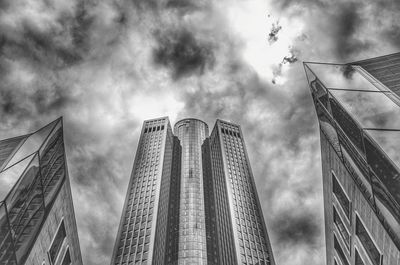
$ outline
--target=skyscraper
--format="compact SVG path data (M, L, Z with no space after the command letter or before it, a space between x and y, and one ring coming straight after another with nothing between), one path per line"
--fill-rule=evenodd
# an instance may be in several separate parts
M0 141L0 264L8 265L37 264L82 264L82 261L73 206L64 148L62 119L60 118L33 133Z
M347 64L305 63L304 66L319 122L321 145L322 168L324 200L327 264L354 265L386 265L400 264L400 144L400 100L398 90L400 78L400 53Z
M218 119L210 137L207 124L197 119L184 119L177 122L174 127L174 134L167 117L144 121L141 133L118 232L111 261L111 265L141 264L274 264L271 247L257 194L241 130L238 125L219 120Z

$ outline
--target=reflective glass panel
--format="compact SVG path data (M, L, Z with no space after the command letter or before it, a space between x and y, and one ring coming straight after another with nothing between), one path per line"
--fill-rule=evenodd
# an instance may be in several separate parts
M13 152L18 146L26 137L27 136L21 136L19 137L18 137L7 139L0 141L0 169L2 169L2 165L8 160L10 156Z
M31 155L34 152L38 151L40 147L55 125L57 121L57 120L44 127L38 131L29 136L19 149L14 155L12 159L8 162L6 167L8 167L12 165L21 160L27 156Z
M390 210L392 214L398 218L400 218L400 210L399 206L400 198L400 189L399 170L381 150L373 140L367 135L364 139L368 164L370 165L371 170L371 183L372 183L375 196L379 198L386 207ZM383 132L385 131L376 131L376 133ZM368 131L369 134L372 131Z
M314 73L321 81L325 87L329 88L350 89L363 90L380 91L370 82L353 67L349 65L325 64L318 64L314 63L312 64L307 64Z
M0 245L0 254L1 252L0 260L0 264L5 264L16 265L15 254L13 246L12 235L7 219L6 212L6 208L4 202L0 202L0 240L1 238Z
M47 152L46 151L51 143L55 136L53 135L61 133L61 127L62 125L61 120L58 120L58 121L51 133L47 138L46 140L42 145L39 151L39 154L42 159L43 152Z
M38 157L36 153L29 165L28 165L8 196L7 197L6 202L10 224L14 237L17 259L23 262L26 258L33 241L36 240L36 236L44 217L44 208L42 188L38 172L39 172Z
M372 130L368 130L367 132L375 141L379 146L386 154L399 169L400 167L400 131L394 131ZM400 121L400 116L399 119Z
M316 78L316 77L310 69L307 63L305 66L305 70L306 74L309 84L310 84L317 79Z
M363 128L371 128L400 129L400 107L391 100L383 93L377 93L354 91L347 91L329 90L341 104L351 115L355 119L360 123Z
M0 201L4 200L7 195L11 190L29 164L32 159L34 155L35 154L33 154L16 164L1 172L0 175Z

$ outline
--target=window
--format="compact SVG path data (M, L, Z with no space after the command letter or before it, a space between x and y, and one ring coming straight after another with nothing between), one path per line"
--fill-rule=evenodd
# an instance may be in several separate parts
M338 200L347 217L350 219L350 201L342 188L339 183L334 174L332 172L332 180L333 192Z
M54 238L50 248L48 252L49 257L51 264L54 264L56 260L61 248L65 238L66 238L66 232L64 224L64 221L62 220L57 232Z
M71 262L71 258L70 253L68 248L65 254L62 262L61 265L69 265L73 264Z
M345 243L348 250L350 249L350 237L349 233L345 227L335 207L333 207L333 218L334 222L342 237Z
M356 248L355 250L355 265L365 265L360 256Z
M338 241L337 240L336 236L334 234L334 247L339 257L342 262L343 265L349 265L349 264L345 255Z
M374 265L380 265L381 263L381 255L379 251L372 240L363 224L358 216L356 216L356 234L371 260Z

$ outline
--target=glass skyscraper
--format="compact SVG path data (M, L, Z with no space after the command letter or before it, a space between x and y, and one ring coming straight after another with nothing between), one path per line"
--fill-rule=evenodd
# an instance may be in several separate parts
M207 124L197 119L184 119L176 122L173 133L168 117L144 121L138 146L111 262L112 265L138 264L227 264L275 264L268 236L256 190L240 126L227 122L218 120L210 136Z
M318 117L320 132L324 200L327 265L389 265L400 264L400 118L400 53L347 64L303 63Z
M33 133L0 141L0 265L37 265L49 264L53 265L82 264L81 255L73 206L64 147L62 118L60 118Z

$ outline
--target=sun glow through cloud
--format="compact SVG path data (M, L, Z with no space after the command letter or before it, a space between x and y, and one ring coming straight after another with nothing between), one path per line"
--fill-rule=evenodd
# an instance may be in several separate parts
M291 49L296 38L301 35L303 28L301 21L297 20L289 20L270 13L273 10L267 1L258 0L245 1L237 2L233 5L229 5L227 15L229 22L235 33L243 41L243 51L242 55L243 59L253 67L259 75L267 80L273 79L273 68L277 65L281 63L284 57L290 55ZM268 39L268 34L273 23L283 28L277 33L278 38L275 43L269 44ZM284 79L281 78L281 84Z

